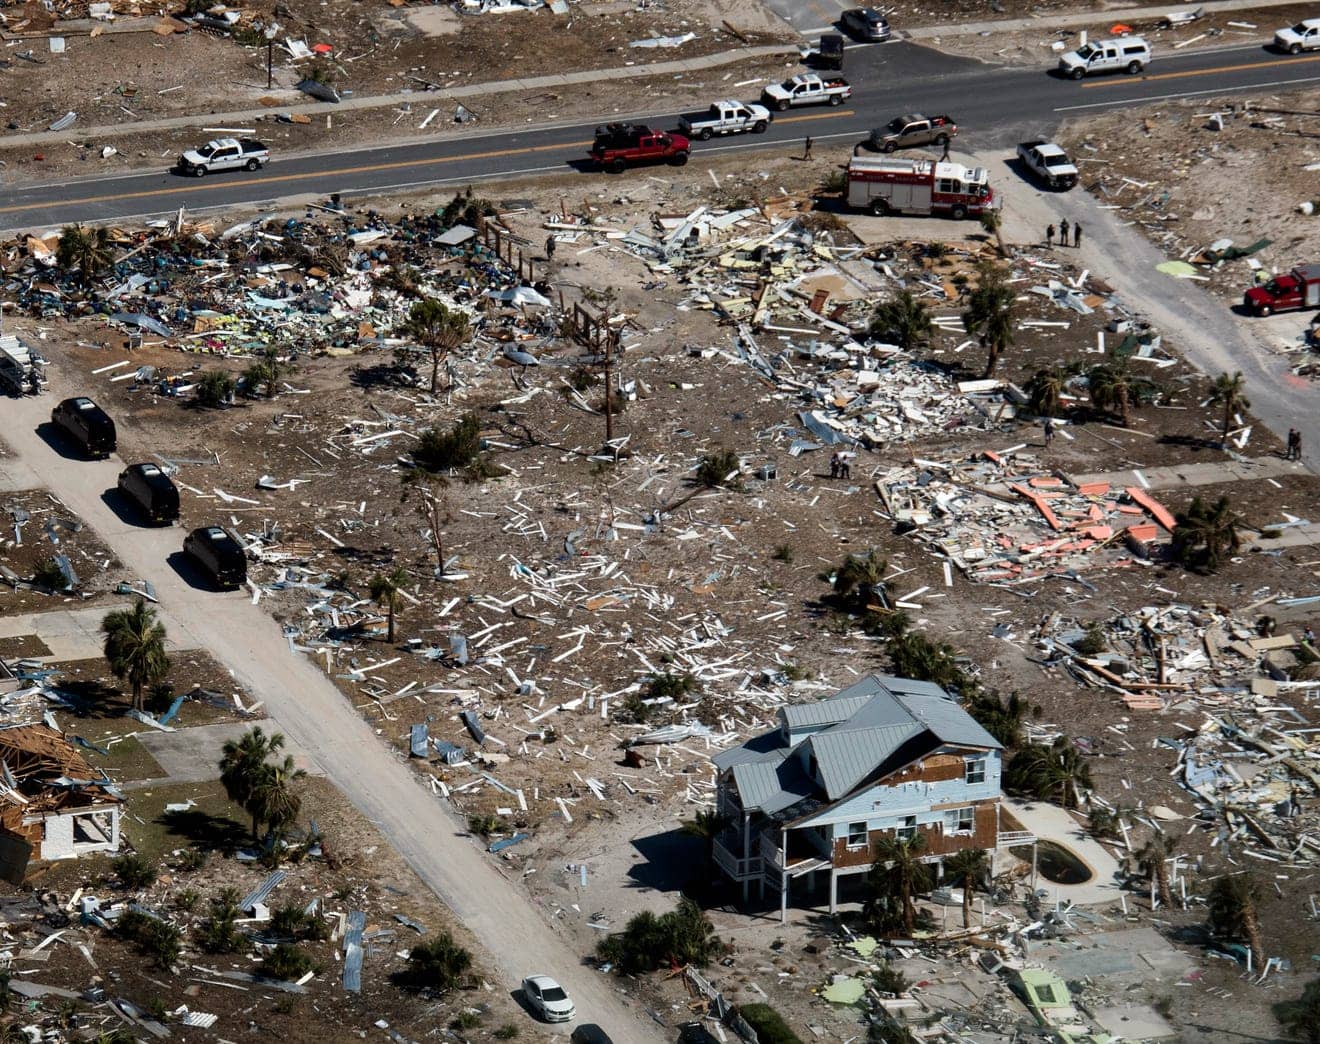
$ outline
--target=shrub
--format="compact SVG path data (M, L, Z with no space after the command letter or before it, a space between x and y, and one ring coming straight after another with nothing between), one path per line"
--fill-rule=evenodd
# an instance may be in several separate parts
M211 408L218 408L230 401L236 388L236 380L226 372L218 370L208 370L198 380L195 391L195 399L200 406Z
M481 451L480 424L475 414L466 414L449 431L442 431L434 427L429 428L421 434L412 452L413 461L424 471L437 474L471 466L477 463Z
M498 815L488 814L473 814L468 817L468 828L471 833L484 838L488 837L502 828L503 822Z
M705 967L718 951L720 944L710 920L694 901L686 897L681 899L676 909L658 917L649 911L643 911L629 920L623 932L611 934L598 945L597 951L600 958L614 964L618 971L628 974L637 974L675 963Z
M738 1011L744 1020L754 1029L761 1044L802 1044L801 1039L792 1031L779 1013L767 1004L756 1003L739 1006Z
M790 565L794 560L795 555L794 550L790 545L782 544L776 547L772 555L774 560L783 562Z
M197 931L198 943L209 953L242 953L248 948L248 940L237 928L239 893L235 888L227 888L211 899L211 913Z
M301 907L291 903L279 906L272 911L270 926L275 933L280 935L296 937L305 927L309 919Z
M905 975L886 961L881 963L880 967L874 972L873 979L875 987L878 991L898 997L902 996L910 985Z
M36 586L51 591L65 591L69 586L62 570L54 558L45 558L35 567L32 579L32 583Z
M1073 644L1075 651L1084 656L1094 656L1105 651L1108 646L1107 640L1103 626L1100 622L1096 621L1087 625L1084 636Z
M181 933L178 927L168 922L130 908L122 914L115 924L115 932L123 938L133 942L145 953L152 956L161 970L169 970L178 959L181 946Z
M493 1031L492 1035L495 1039L502 1040L512 1040L519 1036L519 1027L511 1023L506 1023Z
M134 853L128 853L114 860L113 865L116 875L125 887L131 889L139 889L147 887L155 881L157 876L157 868L153 863L142 856Z
M195 890L189 889L185 889L178 892L174 898L174 903L177 909L187 912L192 910L196 905L201 895Z
M648 687L648 698L655 700L668 698L675 701L696 690L699 686L695 678L689 673L677 674L666 672L652 678Z
M318 966L311 956L294 944L288 943L279 943L272 952L268 954L261 963L259 970L260 974L267 977L290 981L299 979L309 971L318 971Z
M479 1012L469 1009L465 1009L452 1019L450 1023L450 1028L455 1030L468 1029L472 1029L481 1023L481 1016Z
M709 488L726 487L732 489L742 488L738 476L741 466L737 454L727 448L705 454L697 466L695 478L698 485Z
M442 931L438 937L413 947L409 953L407 967L396 975L396 980L406 988L418 991L445 992L459 986L471 968L472 960L471 954L456 942L448 931Z
M185 871L199 871L205 867L209 859L209 851L200 848L192 847L183 852L178 864L178 869Z

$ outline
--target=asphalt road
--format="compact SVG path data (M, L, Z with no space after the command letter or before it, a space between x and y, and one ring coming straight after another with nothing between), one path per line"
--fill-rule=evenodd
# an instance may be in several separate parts
M1159 55L1145 76L1119 74L1070 82L1046 70L1004 69L946 55L905 42L849 48L847 73L856 90L844 106L804 108L780 114L766 134L695 143L691 160L732 151L798 146L808 134L816 139L818 157L828 147L849 145L863 138L870 128L903 111L951 113L960 125L959 148L995 148L1025 137L1051 133L1063 119L1110 109L1171 99L1284 89L1320 81L1320 54L1284 56L1254 45L1189 54ZM576 169L588 173L585 156L596 120L588 123L447 137L411 144L276 159L266 170L186 178L164 171L12 187L0 193L0 227L12 230L46 229L74 221L94 222L171 213L182 205L190 211L265 203L300 195L361 194ZM633 114L630 118L673 127L678 113Z

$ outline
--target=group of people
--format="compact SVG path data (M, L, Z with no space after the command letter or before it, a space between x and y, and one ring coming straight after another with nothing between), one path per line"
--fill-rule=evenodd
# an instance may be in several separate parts
M1072 242L1072 247L1079 247L1082 236L1082 227L1079 221L1070 225L1068 219L1062 218L1057 231L1059 247L1067 247L1071 226ZM1056 234L1055 225L1051 223L1046 228L1046 247L1053 247Z
M1301 447L1301 433L1295 429L1290 428L1288 434L1285 455L1286 460L1300 461L1302 452Z
M830 478L835 479L851 479L851 454L843 452L835 452L832 456L830 462Z

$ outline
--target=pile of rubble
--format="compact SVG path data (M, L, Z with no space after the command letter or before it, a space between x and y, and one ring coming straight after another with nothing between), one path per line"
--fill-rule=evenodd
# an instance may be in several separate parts
M888 514L902 531L949 561L975 582L1015 585L1060 575L1072 578L1081 570L1126 568L1146 560L1161 531L1171 533L1175 523L1171 514L1141 487L1113 488L1107 481L1077 485L1045 470L1019 446L995 452L983 451L964 459L944 461L922 459L890 469L876 478L876 488Z

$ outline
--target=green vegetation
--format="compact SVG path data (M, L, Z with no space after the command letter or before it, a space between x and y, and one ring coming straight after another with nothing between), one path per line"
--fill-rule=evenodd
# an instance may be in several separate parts
M32 578L33 585L47 591L53 592L66 591L69 586L63 571L53 557L43 558L36 566Z
M113 860L112 865L118 878L126 888L135 890L149 887L157 878L157 869L154 863L135 853L128 853Z
M1008 762L1003 775L1004 790L1055 802L1066 808L1077 808L1080 803L1080 790L1091 788L1092 782L1089 767L1070 739L1061 735L1049 746L1031 745L1018 750Z
M400 592L409 580L409 575L405 569L397 566L391 570L383 573L379 572L372 576L369 582L370 598L378 605L384 605L387 612L387 643L392 645L395 641L395 626L396 614L402 604L402 597Z
M1240 548L1240 538L1237 531L1243 520L1234 510L1228 497L1222 495L1210 506L1198 496L1193 499L1186 510L1177 514L1170 550L1175 560L1186 567L1202 572L1214 572L1225 556L1237 553Z
M1291 1036L1308 1044L1320 1044L1320 978L1308 983L1299 999L1275 1005L1275 1011L1280 1023Z
M85 288L90 288L95 278L111 265L111 246L108 229L104 227L88 228L79 223L63 227L58 240L56 250L56 261L60 268L66 271L76 269L79 273L79 280Z
M407 967L396 975L396 981L406 989L436 993L447 992L461 985L471 970L472 962L471 954L456 942L448 931L442 931L436 938L419 944L409 952Z
M911 351L929 342L933 327L930 309L926 302L905 289L896 297L882 302L875 307L869 326L869 333L871 337L893 344L906 351Z
M264 398L273 399L276 395L278 383L291 367L279 357L278 350L275 346L268 346L261 353L260 360L250 365L244 372L242 380L245 391L248 395L255 397L259 394L259 389L264 389Z
M293 982L303 977L306 973L319 971L319 967L310 955L294 944L281 942L264 958L259 967L259 975Z
M984 377L992 376L1000 358L1014 340L1016 292L1007 282L1008 273L1006 269L990 263L983 263L978 266L978 282L969 295L967 308L962 315L963 326L969 335L978 337L987 354Z
M207 370L198 380L195 391L195 400L199 405L209 408L218 408L230 402L236 387L236 380L226 372L218 370Z
M802 1040L791 1030L781 1015L767 1004L757 1003L738 1006L738 1012L742 1017L755 1031L760 1044L803 1044Z
M639 974L672 965L692 964L698 967L705 967L719 950L720 944L712 924L698 905L691 899L683 897L676 909L658 917L649 911L643 911L629 920L623 932L611 934L598 945L597 954L602 960L612 963L617 971L627 974Z
M130 683L133 709L142 710L144 688L163 679L171 665L165 650L166 629L156 619L156 611L148 607L144 599L139 598L132 608L112 611L103 618L100 631L105 635L104 656L114 677Z
M1223 409L1221 424L1221 447L1226 445L1229 434L1233 426L1235 414L1242 409L1249 409L1251 405L1245 394L1245 379L1239 370L1232 375L1221 373L1215 380L1211 388L1210 405L1221 405Z
M209 916L199 927L196 932L197 941L207 953L244 953L249 947L248 939L236 926L239 910L240 895L237 889L230 887L221 890L219 894L211 899Z
M1208 918L1211 931L1218 936L1233 941L1244 941L1251 952L1254 970L1258 972L1265 966L1265 955L1256 906L1260 894L1255 879L1250 873L1240 872L1219 878L1213 884L1208 899Z
M296 821L302 801L293 790L293 784L305 777L306 772L296 768L291 756L285 756L282 762L268 762L267 758L275 755L284 747L284 736L277 732L267 739L261 727L252 727L239 741L227 740L222 749L221 782L231 800L241 805L251 818L253 839L260 838L262 826L277 837Z
M714 489L722 487L735 490L741 489L741 482L739 478L741 464L736 453L730 449L724 448L704 454L696 469L694 478L698 486Z
M914 934L917 918L914 896L930 891L934 883L931 866L920 860L927 844L924 835L917 833L907 837L883 835L874 843L874 861L868 876L870 895L864 906L863 915L871 930L880 935L892 935L900 930L909 938Z
M481 451L480 424L475 414L465 414L449 431L442 431L434 427L429 428L422 433L412 451L412 460L422 471L435 475L471 467L478 461Z
M180 952L181 932L174 924L129 908L121 914L114 926L116 934L136 944L143 953L153 958L159 968L168 972L177 960Z
M516 1039L519 1035L520 1031L518 1025L511 1023L507 1023L502 1025L492 1032L492 1036L496 1039L501 1040L509 1040Z
M429 359L430 365L429 391L433 395L438 392L440 365L451 353L471 339L472 333L467 314L456 308L450 308L438 299L425 297L413 304L408 317L397 332L419 346ZM412 343L398 350L405 361L417 353Z

